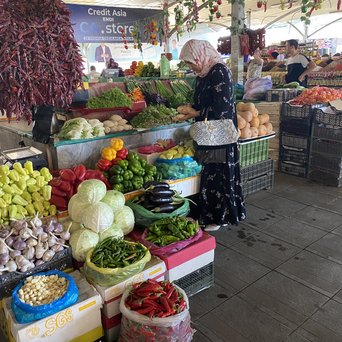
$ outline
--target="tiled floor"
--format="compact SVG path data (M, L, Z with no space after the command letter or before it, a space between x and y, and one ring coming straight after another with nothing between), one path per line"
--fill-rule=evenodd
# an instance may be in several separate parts
M190 298L190 310L194 328L198 331L194 334L194 341L233 342L342 342L342 189L322 186L307 180L282 174L276 174L274 189L253 194L246 199L248 219L237 227L232 227L212 233L217 238L217 247L215 255L215 286Z

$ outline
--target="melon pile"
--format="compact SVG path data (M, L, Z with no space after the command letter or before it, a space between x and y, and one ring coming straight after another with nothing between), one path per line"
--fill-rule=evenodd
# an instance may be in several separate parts
M239 134L239 138L244 139L254 138L259 136L263 136L271 133L273 130L272 124L269 121L270 118L268 114L259 114L258 111L253 103L246 103L240 102L237 104L238 130Z

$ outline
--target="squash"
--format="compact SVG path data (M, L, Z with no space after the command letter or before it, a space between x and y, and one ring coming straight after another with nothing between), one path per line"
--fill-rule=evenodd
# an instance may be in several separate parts
M241 112L237 113L244 118L247 122L250 122L252 120L253 116L252 112L246 111Z
M250 123L247 122L245 128L246 128L250 129L251 125L250 127Z
M240 139L241 135L241 131L238 127L238 136Z
M258 117L259 113L257 109L255 108L256 109L252 112L253 116L254 117Z
M248 111L252 112L256 109L254 104L252 103L245 103L243 108L245 108L242 110L247 111Z
M268 122L264 124L267 130L267 134L269 134L273 132L273 127L272 123Z
M269 116L268 114L261 114L259 115L260 125L267 123L268 122L269 122L270 117Z
M258 129L259 136L263 136L267 134L267 129L265 125L260 125Z
M245 102L239 102L236 106L237 111L242 111L245 109L243 109L245 104L243 103Z
M254 127L252 127L250 128L251 132L251 137L253 138L258 136L259 134L258 128Z
M258 128L260 124L260 121L258 117L253 117L253 118L250 123L251 127L255 127Z
M252 134L251 130L250 129L250 128L245 127L245 128L241 130L241 137L242 139L246 139L251 138Z
M246 125L247 124L246 120L242 117L243 116L237 115L238 127L239 129L243 129Z

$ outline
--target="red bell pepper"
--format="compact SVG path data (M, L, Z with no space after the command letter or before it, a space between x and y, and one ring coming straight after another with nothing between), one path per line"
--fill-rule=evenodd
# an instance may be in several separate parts
M54 178L49 182L49 186L50 185L53 187L59 187L62 181L60 178L61 177L56 177L58 178Z
M84 179L86 172L86 167L82 164L75 166L73 170L75 174L77 179L80 181L84 180Z
M74 172L72 171L74 170L68 169L62 169L64 170L60 170L60 177L64 180L71 182L74 182L76 180L76 176Z
M65 192L71 191L70 190L72 187L72 185L67 181L62 180L59 186L59 189Z
M50 203L56 206L58 210L64 211L62 210L67 210L67 202L65 198L59 196L53 195L52 194L50 201Z
M123 159L120 158L115 158L115 159L111 161L111 166L118 165L116 164Z
M97 164L98 169L102 171L108 171L112 165L113 164L109 161L105 159L100 159Z
M125 159L126 159L126 158L128 154L128 149L124 148L120 149L122 150L117 151L116 157L118 158Z
M62 197L66 197L66 192L63 191L58 188L59 187L52 186L52 195L54 195Z

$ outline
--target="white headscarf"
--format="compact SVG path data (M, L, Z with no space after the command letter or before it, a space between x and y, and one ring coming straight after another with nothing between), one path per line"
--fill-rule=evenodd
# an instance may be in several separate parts
M181 51L180 55L180 59L185 60L183 61L189 62L196 65L200 67L201 71L195 74L200 77L205 77L213 66L219 63L224 64L223 60L219 54L216 50L208 41L202 40L191 39L184 45Z

